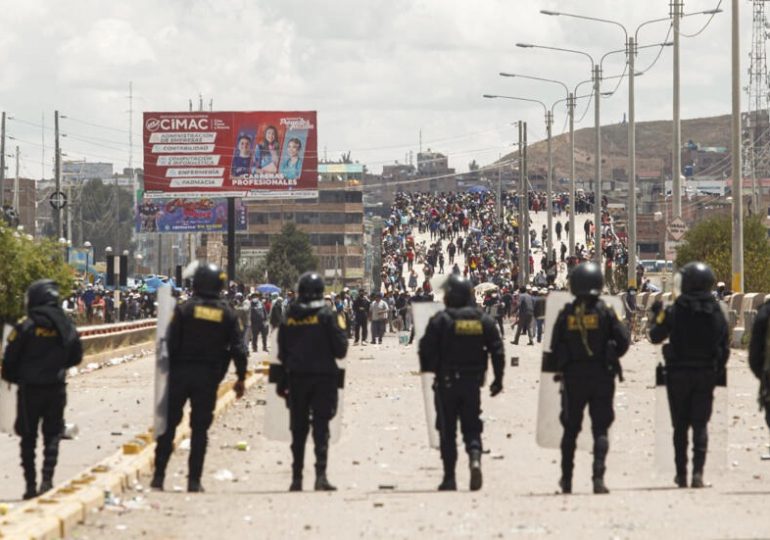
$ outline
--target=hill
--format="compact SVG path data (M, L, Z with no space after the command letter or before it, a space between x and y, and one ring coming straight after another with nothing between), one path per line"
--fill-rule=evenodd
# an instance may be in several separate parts
M636 122L636 150L638 174L656 172L650 176L670 175L671 159L672 121L667 121ZM730 115L681 120L682 144L691 139L700 146L715 146L730 147ZM628 160L628 123L602 125L602 178L610 178L614 168L627 169ZM594 128L580 128L575 131L576 149L575 153L576 173L577 178L592 178L594 174ZM552 138L552 148L555 173L555 178L568 177L570 172L570 141L568 132ZM543 140L530 145L528 154L530 174L540 171L544 174L547 169L547 142ZM510 159L516 156L511 153L501 159Z

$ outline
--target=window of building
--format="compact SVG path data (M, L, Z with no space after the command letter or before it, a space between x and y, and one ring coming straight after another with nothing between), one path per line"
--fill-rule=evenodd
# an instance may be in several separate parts
M348 269L349 268L361 268L363 265L363 258L359 256L348 256L346 261Z
M346 191L328 190L320 190L319 193L319 203L344 203L345 199Z
M363 221L363 213L345 213L345 223L350 224L361 224Z
M250 212L248 215L249 224L260 225L264 225L268 223L268 214L263 212Z
M345 191L345 203L362 203L362 191Z
M363 235L359 234L344 234L345 240L345 246L362 246Z
M314 245L325 246L333 246L338 243L341 246L345 245L344 240L345 235L341 234L319 234L315 235L311 234L311 242L312 244L313 236L317 237L317 243Z
M295 212L295 224L319 224L319 214L316 212Z
M269 235L265 234L246 234L242 235L239 235L240 245L241 247L252 248L260 248L269 247L270 244Z
M283 213L283 220L286 221L291 222L295 220L295 214L292 212L287 212Z
M345 224L345 214L340 212L329 212L327 213L320 213L320 224Z
M270 212L269 216L271 222L280 222L281 220L281 212Z

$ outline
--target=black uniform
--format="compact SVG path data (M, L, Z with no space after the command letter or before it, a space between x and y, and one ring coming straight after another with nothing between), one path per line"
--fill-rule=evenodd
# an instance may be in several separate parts
M2 366L2 379L18 385L16 432L21 438L21 457L27 489L25 499L36 495L35 453L38 430L42 421L43 445L44 451L41 492L50 490L58 456L59 444L64 427L64 410L66 403L66 371L82 361L82 344L75 328L61 308L51 305L28 308L28 316L19 322L9 336Z
M597 298L577 299L561 311L554 325L551 350L563 375L562 390L562 409L560 418L564 431L561 443L562 463L562 480L570 490L577 438L582 426L584 409L588 405L594 441L593 479L603 484L606 457L609 447L607 433L614 419L613 401L615 388L614 379L620 371L619 359L629 348L629 332L613 309Z
M494 319L475 307L448 308L432 317L419 344L419 355L421 371L435 373L434 391L437 416L437 428L440 434L440 448L445 474L453 478L457 455L456 438L457 422L459 418L466 452L482 451L482 427L480 403L480 389L484 381L489 356L491 355L495 381L502 384L504 365L504 348Z
M369 310L371 303L365 295L359 294L353 302L353 308L355 320L355 331L354 344L358 344L360 336L362 344L366 342L368 333L367 325Z
M663 348L666 370L666 381L669 404L674 433L673 438L677 477L683 480L686 476L688 433L690 427L693 431L693 475L702 475L706 457L708 442L707 425L712 412L713 392L719 378L724 378L726 364L730 353L728 324L719 304L709 291L681 294L674 304L658 312L650 328L650 340L657 345L669 337L669 342Z
M182 418L184 405L189 398L191 405L190 425L192 430L189 460L188 487L200 484L207 444L207 431L212 423L218 388L227 371L231 358L235 363L238 380L243 381L245 377L248 353L242 337L242 330L235 313L224 299L195 297L175 307L173 317L166 334L170 365L168 387L168 414L166 431L158 437L155 458L156 477L161 485L172 449L176 428Z
M301 484L306 440L312 418L316 462L316 479L325 478L328 454L329 423L336 413L338 401L338 386L342 376L335 360L346 357L348 345L345 329L344 315L335 313L322 299L307 303L293 302L278 330L278 358L283 365L287 375L288 391L288 404L290 408L290 427L292 432L293 478Z
M758 399L760 407L765 408L766 421L769 428L770 426L770 346L768 346L768 327L770 324L770 301L759 308L751 333L751 340L749 348L749 364L751 369L754 374L760 381L760 387Z

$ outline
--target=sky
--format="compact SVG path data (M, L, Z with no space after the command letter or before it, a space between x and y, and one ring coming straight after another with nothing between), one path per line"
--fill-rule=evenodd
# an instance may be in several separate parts
M517 41L586 51L595 57L624 47L624 32L614 25L539 14L540 8L613 19L633 31L643 21L668 17L668 0L287 0L110 0L0 0L0 109L9 114L6 155L19 145L21 176L52 177L54 109L68 118L60 120L64 158L114 162L117 170L128 165L142 166L141 111L183 111L202 97L206 109L212 99L214 110L318 110L319 155L335 161L344 151L376 173L386 164L406 161L408 153L426 149L448 154L450 166L464 172L472 159L484 165L513 150L516 120L528 121L530 142L545 136L542 107L534 103L483 99L485 93L523 97L553 103L565 96L563 88L554 84L499 77L501 71L562 80L570 87L591 77L589 59L575 54L516 48ZM730 110L730 0L721 1L723 11L696 37L681 39L681 118L727 114ZM672 114L672 50L669 46L636 84L636 121L668 119ZM615 95L602 101L602 124L620 123L627 109L626 80L621 82ZM751 2L741 0L742 87L747 84L751 38ZM659 43L667 38L668 21L644 26L639 35L639 45ZM613 54L604 61L604 76L619 75L624 70L625 54ZM709 16L696 15L683 19L681 32L689 35L702 29ZM684 0L685 13L715 8L720 0ZM653 63L659 48L639 51L637 71ZM566 108L556 105L554 134L561 133L566 125ZM575 128L593 126L591 110ZM133 87L133 116L129 115L129 81ZM606 80L602 91L614 90L618 80ZM13 175L13 158L9 158L9 176ZM133 129L133 145L129 145L130 125Z

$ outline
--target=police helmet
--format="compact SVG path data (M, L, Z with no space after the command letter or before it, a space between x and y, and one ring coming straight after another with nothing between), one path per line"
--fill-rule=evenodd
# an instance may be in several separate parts
M712 270L707 264L700 262L690 262L680 269L681 279L681 290L683 294L699 292L708 292L713 288L715 281L715 276Z
M447 279L442 286L444 290L444 302L447 307L457 308L467 306L473 301L473 288L470 281L458 275L451 274Z
M312 271L308 271L301 275L298 281L297 288L300 303L306 303L324 299L324 294L325 286L323 278L317 273Z
M601 294L603 286L603 276L600 266L594 262L586 262L580 264L574 268L569 278L570 286L570 291L577 297L597 297Z
M26 301L27 309L44 306L58 306L60 297L59 288L56 282L50 279L41 279L32 283L27 290L26 295Z
M216 265L211 263L198 265L193 276L193 292L196 296L203 297L214 298L218 297L225 285L226 277L225 273Z

